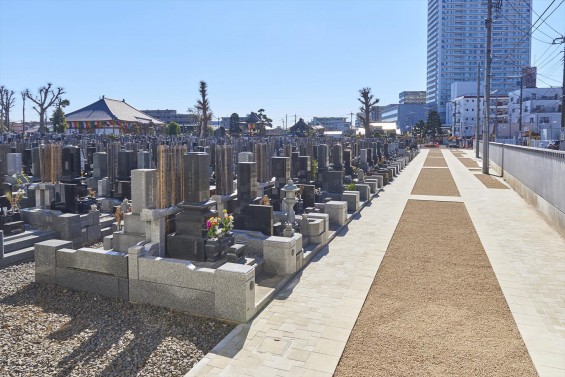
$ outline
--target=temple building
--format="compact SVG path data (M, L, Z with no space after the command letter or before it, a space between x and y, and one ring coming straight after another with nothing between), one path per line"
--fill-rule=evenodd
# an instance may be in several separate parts
M115 133L113 134L124 133L146 134L149 127L154 127L156 130L164 126L163 122L139 111L125 102L125 100L120 101L102 97L103 98L85 107L65 115L69 126L70 131L77 131L83 133L91 133L104 134Z

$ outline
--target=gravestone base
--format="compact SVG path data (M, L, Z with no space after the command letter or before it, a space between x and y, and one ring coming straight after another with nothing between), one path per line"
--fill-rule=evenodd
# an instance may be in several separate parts
M213 200L208 202L192 204L182 204L178 206L184 210L176 215L176 232L166 236L166 248L165 255L170 258L198 261L206 261L206 256L205 243L206 239L203 235L205 222L209 218L215 215L215 212L210 210L210 207L216 203Z

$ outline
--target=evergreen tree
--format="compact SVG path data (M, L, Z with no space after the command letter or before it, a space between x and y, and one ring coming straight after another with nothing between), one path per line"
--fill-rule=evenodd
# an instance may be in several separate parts
M180 133L180 126L178 123L174 122L171 122L167 124L166 129L167 135L174 136L178 136Z
M431 137L434 138L442 133L441 126L441 121L438 112L433 110L428 113L428 116L426 124L426 134Z
M229 130L231 134L237 134L241 133L241 129L239 124L240 118L238 114L236 113L232 113L229 120Z
M68 129L68 125L63 108L70 104L69 100L66 99L58 101L56 110L53 113L52 117L50 119L53 125L53 133L64 133Z

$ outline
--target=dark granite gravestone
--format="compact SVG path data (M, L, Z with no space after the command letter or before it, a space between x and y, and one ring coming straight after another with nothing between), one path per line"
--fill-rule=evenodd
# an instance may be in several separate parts
M5 208L7 211L11 209L11 204L9 199L4 195L2 196L0 196L0 210L2 210Z
M0 179L2 179L6 174L7 176L7 154L12 152L9 144L0 144Z
M280 204L281 196L280 189L284 187L290 178L290 157L271 157L271 172L275 179L274 184L269 195L271 199L271 204L274 208L275 212L276 211L280 210Z
M388 143L385 143L383 147L383 152L385 159L389 159L390 158L390 154L389 145Z
M38 147L34 147L31 151L32 166L31 167L31 174L35 180L39 180L40 178L40 151Z
M312 157L314 160L318 160L318 145L313 145L312 150Z
M339 170L339 171L343 170L343 157L342 146L339 144L337 144L332 147L332 160L333 170Z
M0 187L2 196L3 195L5 195L7 193L12 193L12 185L11 183L3 182L1 186Z
M377 144L377 155L379 162L381 161L383 156L382 153L382 142L378 141Z
M303 208L314 207L315 203L315 186L313 185L298 185L298 187L300 187L302 191L301 196L301 198L303 202Z
M66 146L62 148L62 174L61 181L70 182L74 181L81 176L80 152L80 148L73 146Z
M344 167L344 171L345 175L347 175L351 176L353 173L353 171L351 165L351 150L347 149L343 150Z
M32 150L30 149L25 149L22 154L22 165L24 172L24 174L29 175L31 175L32 169Z
M234 228L243 230L258 231L268 236L273 235L273 207L269 205L256 205L252 204L243 208L242 214L235 217Z
M291 155L291 178L295 178L298 177L299 165L299 156L300 156L299 152L292 152Z
M119 180L131 180L131 170L136 169L137 165L137 157L134 151L130 150L120 150L118 153L118 157L117 178Z
M367 148L367 162L369 166L373 166L374 164L372 148Z
M258 192L257 177L257 167L255 162L239 162L237 167L238 171L237 178L237 195L238 205L240 209L250 204L256 200Z
M151 167L150 154L148 151L139 151L136 153L137 159L137 169L150 169Z
M93 177L100 179L108 176L108 156L106 152L96 152L93 156Z
M310 156L299 156L299 160L298 179L300 183L306 183L311 181L311 167Z
M328 170L329 166L328 145L324 144L322 144L318 146L318 172L322 172Z
M342 193L344 189L343 188L343 171L327 171L322 173L322 190L327 191L331 193Z
M94 161L94 154L97 151L96 146L88 146L86 149L86 163L90 166L92 166Z

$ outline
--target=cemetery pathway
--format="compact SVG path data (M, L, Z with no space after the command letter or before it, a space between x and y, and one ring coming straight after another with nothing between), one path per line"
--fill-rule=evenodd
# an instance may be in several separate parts
M565 376L565 279L565 240L512 190L488 189L467 167L449 150L423 150L381 195L362 211L359 219L353 220L346 232L340 234L251 322L239 326L191 370L187 376L223 375L228 376L332 376L343 354L344 360L337 370L337 375L347 375L341 367L348 357L347 342L355 339L354 325L363 319L361 310L408 201L429 205L434 202L439 210L461 212L461 207L468 212L460 217L468 229L474 229L483 248L482 264L490 262L500 289L490 279L488 297L501 290L505 297L493 300L490 310L502 314L490 316L497 324L493 329L510 335L514 355L520 355L524 374L534 374L521 343L522 339L540 376ZM428 192L411 193L428 154L432 157L444 157L449 168L425 168L449 170L459 196L430 196ZM366 360L359 359L355 375L379 375ZM426 317L415 316L413 324L417 327L433 319L434 313L428 312ZM411 355L396 353L392 343L390 353L402 362ZM375 354L374 359L378 365L391 361ZM473 151L460 151L464 158L474 160ZM444 318L448 322L463 326L465 321L456 322L458 318ZM447 345L454 339L438 337L437 342ZM416 369L411 374L418 375L426 373ZM439 309L434 316L441 317L443 312ZM382 343L384 339L373 339L373 343ZM441 374L441 369L430 369L436 374ZM405 237L416 243L412 234Z

